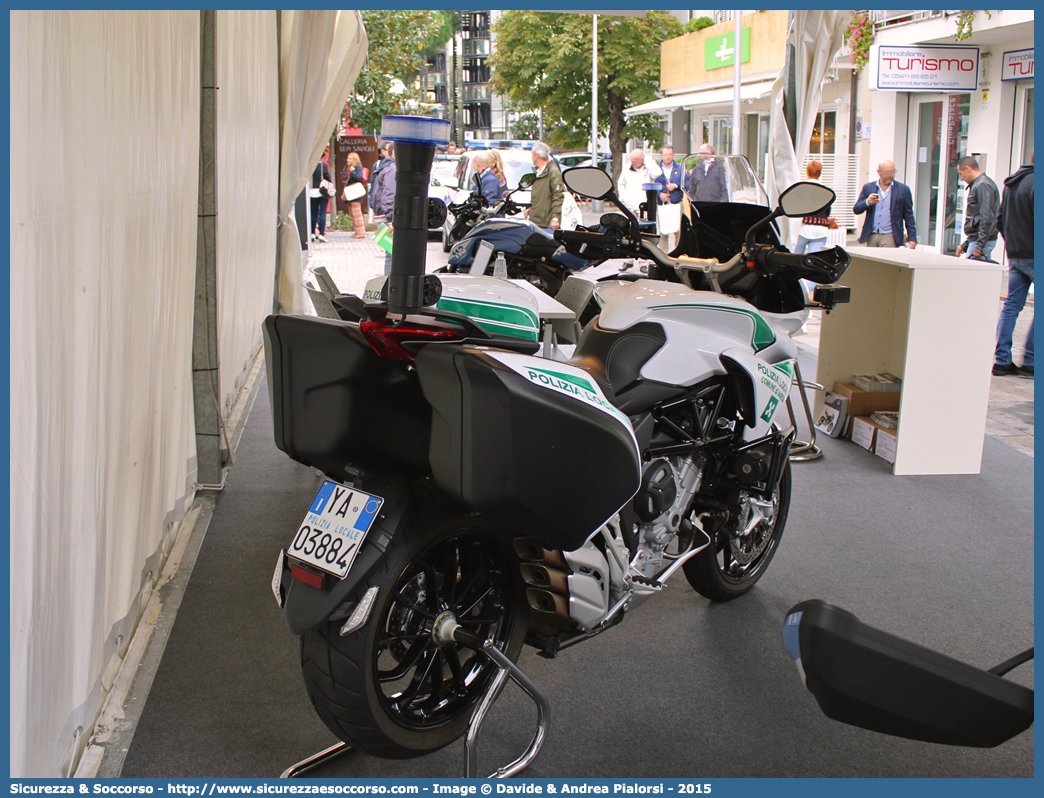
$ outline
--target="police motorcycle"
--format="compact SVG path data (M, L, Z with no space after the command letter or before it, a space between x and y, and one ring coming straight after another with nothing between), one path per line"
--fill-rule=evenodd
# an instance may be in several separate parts
M464 234L458 237L455 231L450 236L455 242L447 250L450 254L448 265L437 270L437 274L492 273L498 256L503 256L508 279L524 279L547 293L554 294L573 271L588 268L590 260L570 254L548 231L523 218L515 216L522 208L511 197L518 192L528 191L534 181L534 175L529 173L522 176L518 186L500 203L492 208L482 208L481 199L474 192L462 203L450 205L449 209L455 216L453 231L463 230ZM484 246L490 254L488 259L480 257ZM481 258L477 268L476 258Z
M513 190L504 195L500 201L491 204L484 199L478 186L459 202L449 203L447 207L454 220L443 240L443 251L450 252L453 245L467 236L475 227L488 219L517 215L522 212L522 207L512 197L532 184L532 177L523 182ZM473 178L477 184L480 176L476 174Z
M1008 672L1034 658L1033 647L986 671L860 622L853 613L819 599L800 602L787 613L782 633L784 651L794 661L801 679L827 717L846 724L897 737L946 745L973 747L996 747L1031 727L1034 717L1034 690L1003 678Z
M518 774L537 755L551 719L547 700L515 663L524 644L550 658L619 624L680 573L699 594L713 601L730 601L753 588L776 554L789 514L792 481L788 453L796 432L782 409L794 380L795 355L753 306L738 298L705 292L645 293L607 302L567 364L534 356L539 342L479 324L470 316L440 306L440 276L424 274L428 176L436 144L447 139L448 122L417 117L387 117L382 135L396 144L398 166L392 270L378 305L348 296L340 303L357 321L272 315L262 323L276 447L325 475L320 488L278 558L271 586L292 634L300 637L302 671L308 695L321 719L344 744L319 756L356 748L387 759L422 756L465 736L465 773L476 775L474 747L482 720L509 677L538 703L538 726L527 752L494 776ZM807 215L825 206L829 189L801 184L783 193L778 214ZM769 270L790 263L790 253L758 249L754 262ZM710 273L723 264L691 261Z

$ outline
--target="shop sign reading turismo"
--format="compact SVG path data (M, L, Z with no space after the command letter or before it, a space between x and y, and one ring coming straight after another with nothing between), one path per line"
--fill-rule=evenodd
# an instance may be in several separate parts
M977 83L979 70L979 47L953 47L919 46L905 47L879 45L877 49L877 57L874 61L877 69L876 89L881 90L914 91L975 91L978 87Z
M1024 50L1004 52L1003 56L1001 81L1033 80L1034 76L1034 48Z

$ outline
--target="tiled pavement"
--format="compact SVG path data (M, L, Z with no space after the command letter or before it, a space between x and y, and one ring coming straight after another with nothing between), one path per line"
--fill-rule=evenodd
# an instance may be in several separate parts
M1032 457L1034 434L1034 380L1021 376L992 377L987 419L986 434ZM355 240L350 232L327 231L328 244L313 242L308 267L325 266L339 289L344 292L360 295L369 279L383 274L384 252L373 240L372 231L364 240ZM1013 355L1016 363L1021 363L1026 335L1033 315L1033 305L1031 300L1020 316L1015 329ZM818 354L819 320L815 311L804 332L797 337L799 347L810 354ZM427 247L426 272L447 263L447 256L442 250L441 241L430 240Z

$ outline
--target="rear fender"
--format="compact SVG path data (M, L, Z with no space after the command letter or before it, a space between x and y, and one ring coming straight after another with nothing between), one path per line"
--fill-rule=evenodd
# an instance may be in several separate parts
M363 583L380 567L387 547L404 524L411 499L409 484L402 476L391 474L369 479L360 488L383 498L384 502L380 513L375 520L350 571L343 580L326 574L320 589L291 578L289 564L285 558L280 580L280 588L285 596L284 613L287 624L292 634L299 635L312 631L328 620L347 617L353 607L342 605L359 584Z

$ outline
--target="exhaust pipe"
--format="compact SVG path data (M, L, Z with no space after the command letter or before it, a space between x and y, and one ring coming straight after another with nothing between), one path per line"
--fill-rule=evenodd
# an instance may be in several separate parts
M553 614L571 622L568 607L568 600L564 597L548 590L531 587L527 589L526 594L528 603L533 610L544 613Z
M526 539L515 539L514 544L515 552L520 559L543 564L550 568L568 572L570 569L560 550L548 550L535 541Z
M541 564L526 563L520 566L521 574L525 583L533 587L546 589L559 595L568 597L569 593L566 573L557 569L549 568Z

